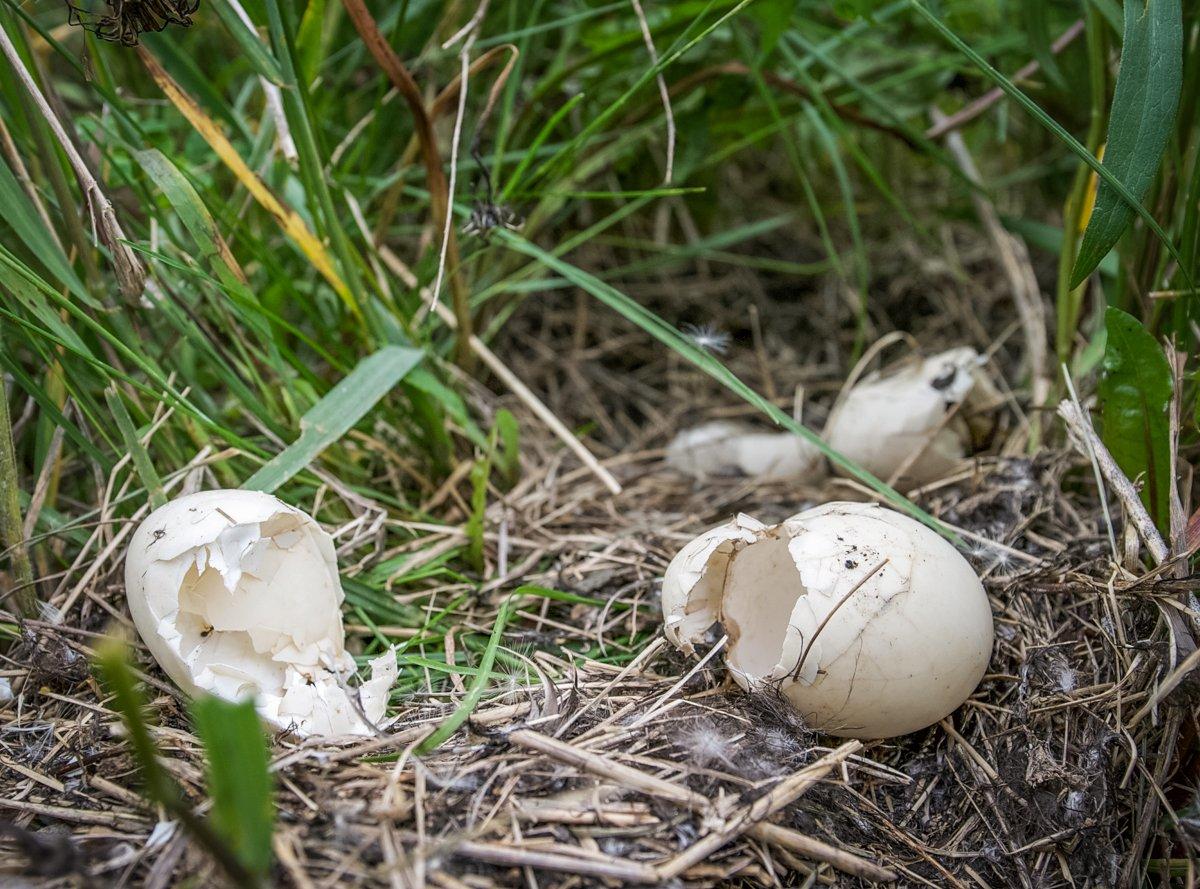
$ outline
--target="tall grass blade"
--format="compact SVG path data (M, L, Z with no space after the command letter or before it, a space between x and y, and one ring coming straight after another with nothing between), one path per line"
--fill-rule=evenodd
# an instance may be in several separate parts
M1097 173L1098 177L1118 195L1126 205L1132 208L1158 238L1176 262L1181 262L1181 258L1170 237L1154 217L1142 206L1140 201L1106 164L1102 164L1090 151L1010 80L987 61L918 0L908 0L911 7L974 64L1005 93L1025 109L1040 124L1053 134L1075 155Z
M755 392L713 356L696 346L676 329L626 295L599 279L509 231L498 229L495 234L511 249L537 260L633 322L759 410L777 424L809 441L833 463L882 495L887 501L916 518L957 544L961 542L955 533L890 486L828 446L817 434L800 424L762 396Z

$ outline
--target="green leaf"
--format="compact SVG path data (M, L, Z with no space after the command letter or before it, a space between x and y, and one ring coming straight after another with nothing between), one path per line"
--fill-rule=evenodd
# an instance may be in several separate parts
M242 487L248 489L272 492L312 462L324 449L347 433L356 423L422 359L423 351L400 346L385 346L363 360L301 418L301 436L257 471Z
M193 700L190 708L196 731L206 751L208 794L212 801L212 825L229 845L247 870L259 876L265 875L271 865L274 812L272 780L269 771L269 753L263 729L252 699L233 704L209 694Z
M495 445L489 447L488 452L477 460L471 468L470 477L472 492L470 505L471 509L465 528L468 544L466 552L467 561L475 571L482 573L485 567L484 556L485 517L487 502L487 486L491 469L491 459Z
M504 631L512 610L512 596L504 600L497 614L496 620L473 681L461 704L443 723L420 744L417 753L424 754L435 749L447 740L469 717L482 698L487 686Z
M1120 68L1114 93L1103 164L1125 187L1139 205L1154 179L1173 129L1182 83L1182 50L1183 30L1180 0L1126 0L1124 38ZM1106 182L1100 184L1093 213L1088 223L1071 276L1072 289L1087 278L1129 226L1135 209Z
M758 21L760 33L757 60L761 64L771 55L789 24L796 5L794 0L761 0L749 8L748 15Z
M1159 528L1165 533L1169 531L1169 494L1172 481L1170 470L1169 413L1173 387L1173 377L1163 350L1153 336L1132 316L1114 307L1108 307L1105 318L1107 339L1102 366L1103 372L1098 391L1102 406L1103 440L1121 469L1132 480L1143 479L1142 499Z
M0 206L4 206L4 221L11 226L18 237L50 272L75 295L97 307L68 261L60 245L47 229L44 222L6 164L0 161Z
M145 712L146 703L129 662L127 648L124 642L118 639L109 638L102 641L96 648L95 662L113 697L112 707L120 714L135 761L140 769L146 794L153 803L172 809L179 805L179 793L177 787L158 759L158 751L149 730Z

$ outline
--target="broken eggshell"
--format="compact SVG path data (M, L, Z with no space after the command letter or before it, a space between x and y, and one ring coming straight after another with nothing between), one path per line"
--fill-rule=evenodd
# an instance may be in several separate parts
M685 430L676 435L667 448L666 462L673 469L696 478L739 475L759 479L797 479L815 476L823 469L823 456L816 446L802 438L789 432L772 433L756 431L742 424L723 421L715 421Z
M126 590L130 611L142 639L167 674L187 693L208 692L231 701L253 695L262 719L273 727L300 735L334 736L371 734L381 718L398 669L393 651L371 660L371 678L354 690L345 681L356 672L354 658L347 652L340 610L343 597L332 539L310 516L261 491L213 490L180 497L152 512L135 531L126 556Z
M972 431L967 420L977 407L984 410L997 395L996 389L981 371L983 360L971 347L960 347L914 362L892 372L872 374L851 388L834 408L825 427L824 439L834 450L885 481L899 474L897 481L910 485L921 485L944 477L956 468L966 454ZM947 420L945 415L961 404L966 408Z
M771 527L743 514L688 543L669 564L662 585L665 636L689 654L715 622L730 636L724 659L737 683L751 691L776 687L813 728L845 738L888 738L919 730L947 716L966 700L984 675L993 645L993 623L988 599L975 572L949 542L915 520L873 504L835 502L805 511Z

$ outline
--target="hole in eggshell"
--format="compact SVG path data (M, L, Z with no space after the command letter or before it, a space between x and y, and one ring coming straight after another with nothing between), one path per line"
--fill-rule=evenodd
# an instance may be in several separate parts
M790 619L798 599L806 593L788 546L788 538L771 534L738 550L732 559L721 605L721 621L730 638L727 662L750 679L760 679L769 675L779 663Z

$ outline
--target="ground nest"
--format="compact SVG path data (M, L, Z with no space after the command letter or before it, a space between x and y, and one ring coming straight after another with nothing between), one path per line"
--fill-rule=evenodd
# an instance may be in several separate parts
M457 632L489 632L501 600L518 584L538 584L572 596L517 609L504 644L528 661L507 686L493 687L465 727L434 755L416 756L415 745L463 699L459 676L397 699L394 722L379 736L340 747L276 738L278 883L300 887L363 886L814 885L850 886L891 879L900 885L1058 887L1161 885L1192 872L1190 809L1198 720L1182 691L1158 694L1171 665L1160 612L1190 593L1189 583L1116 566L1089 466L1071 453L1046 448L1037 457L1008 456L1000 439L955 475L915 493L915 500L966 536L996 617L997 639L988 674L969 702L940 724L909 737L857 747L813 733L775 699L745 694L729 682L719 658L686 660L656 636L658 581L670 556L698 530L742 511L775 521L823 499L865 499L864 489L836 478L812 489L728 478L697 484L665 470L661 448L686 416L738 414L732 402L666 356L633 353L628 328L597 328L567 296L515 319L507 335L514 368L570 423L579 424L625 489L616 497L524 414L523 479L490 509L486 579L457 610ZM86 659L100 634L124 615L118 521L107 527L72 575L48 580L61 613L27 625L23 643L2 657L16 696L0 713L0 807L7 824L1 849L6 885L206 885L219 879L209 860L138 797L136 773ZM408 528L369 500L353 500L356 519L337 537L343 568L351 577L379 563L402 530L424 546L459 539L464 506L453 484L431 497L426 509L447 523ZM203 809L203 762L176 692L139 648L166 765ZM839 355L825 353L767 381L783 405L802 381L818 417L844 371ZM749 326L729 362L749 379L762 369L757 352L803 351L771 330L756 346ZM573 354L552 360L519 346L556 341L542 334L558 325L574 331ZM441 608L465 588L453 581L423 591L421 608ZM184 487L209 483L199 459ZM637 372L612 373L613 365L633 363ZM347 615L351 636L367 631ZM444 655L454 657L454 629Z

